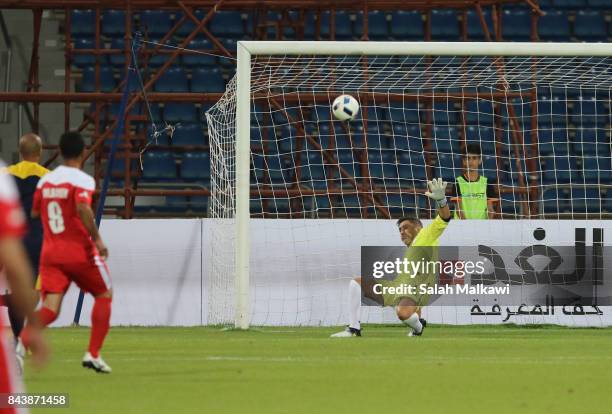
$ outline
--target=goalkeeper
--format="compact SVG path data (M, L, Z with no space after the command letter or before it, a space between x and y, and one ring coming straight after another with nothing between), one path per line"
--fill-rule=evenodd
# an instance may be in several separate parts
M430 260L437 260L437 247L439 243L439 238L447 227L452 215L446 201L446 189L447 183L435 178L428 182L429 191L424 194L437 203L438 213L435 219L427 227L423 227L421 222L418 218L402 217L397 222L402 242L408 247L405 257L410 261ZM428 303L428 295L424 294L405 295L389 294L377 294L368 286L364 286L364 290L369 298L385 306L394 306L398 317L409 329L408 336L421 336L426 325L426 321L420 318L420 309ZM362 279L358 277L350 281L349 288L349 326L344 330L331 336L338 338L361 336L360 316ZM399 274L393 281L384 281L382 286L396 286L402 284L418 285L423 284L434 285L436 278L435 272L422 272L417 274L412 279L409 275Z

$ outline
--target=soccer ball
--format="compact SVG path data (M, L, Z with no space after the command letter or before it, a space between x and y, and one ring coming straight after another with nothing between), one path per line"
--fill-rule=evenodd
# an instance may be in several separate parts
M346 95L341 95L336 98L333 103L332 108L335 118L342 121L353 120L359 111L359 103L353 96L344 94Z

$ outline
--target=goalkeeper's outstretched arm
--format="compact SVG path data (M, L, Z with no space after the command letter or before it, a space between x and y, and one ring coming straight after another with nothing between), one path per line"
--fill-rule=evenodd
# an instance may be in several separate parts
M437 206L438 213L443 220L448 221L451 217L451 213L447 202L446 195L446 188L448 183L443 181L442 178L435 178L428 182L428 186L429 190L424 194L436 202Z

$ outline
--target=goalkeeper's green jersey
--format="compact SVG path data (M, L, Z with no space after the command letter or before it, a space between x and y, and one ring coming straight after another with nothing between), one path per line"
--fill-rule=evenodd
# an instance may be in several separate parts
M413 241L407 249L405 256L410 262L429 261L437 261L438 255L439 238L447 227L449 223L437 215L435 219L428 225L421 229ZM411 285L417 287L417 293L412 295L402 294L383 294L384 306L396 306L402 298L410 298L419 306L426 306L429 295L418 293L418 289L419 285L424 284L431 285L435 284L437 277L435 270L429 272L420 272L413 278L410 274L400 273L394 280L381 282L383 286L395 287L402 285Z

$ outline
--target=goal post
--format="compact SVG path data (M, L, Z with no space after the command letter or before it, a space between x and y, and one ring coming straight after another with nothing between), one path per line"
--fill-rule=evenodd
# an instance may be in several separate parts
M401 176L403 172L423 169L425 181L444 169L443 162L449 161L454 173L462 167L456 163L472 126L480 143L485 143L480 131L491 130L495 174L504 170L510 178L506 185L516 209L522 208L521 218L544 218L537 206L544 200L537 179L530 178L530 172L543 176L543 168L538 165L541 155L537 136L540 130L555 128L555 123L542 117L566 116L569 123L582 125L582 113L569 114L569 107L582 104L565 102L567 113L538 113L540 87L571 100L593 95L596 108L606 108L607 114L585 112L584 116L594 116L597 130L610 128L609 103L612 47L609 43L387 42L239 41L237 45L237 72L222 98L207 114L211 144L211 217L225 220L217 236L233 241L216 244L213 237L213 249L226 249L220 257L232 264L213 259L211 278L218 279L208 295L226 295L224 311L210 309L212 323L233 324L243 330L250 326L253 309L252 256L252 209L260 208L263 221L295 217L334 218L334 199L339 198L346 219L390 218L405 211L402 180L412 179L411 188L422 186L423 178ZM327 95L330 100L344 91L360 93L361 88L370 101L363 108L369 115L348 128L348 151L354 155L352 189L345 191L346 182L351 180L341 160L327 161L341 156L336 121L325 119L332 125L318 128L319 110L329 103L317 97ZM262 175L251 151L253 129L273 136L272 140L287 140L288 156L269 164L264 147ZM402 149L389 145L376 154L367 146L368 125L389 143L399 136L429 142L429 150ZM554 168L552 185L565 185L564 174L570 174L569 191L573 192L571 172L557 166L556 157L572 157L554 147L547 169ZM311 287L296 282L297 296L289 295L287 301L297 300L296 310L284 303L278 308L302 313L301 304ZM451 132L443 149L437 143L437 128L458 129L461 143ZM601 170L594 171L596 178L593 184L586 183L586 164L583 160L583 190L590 185L607 185ZM282 108L271 105L259 111L254 101L254 92ZM251 206L252 175L256 177L260 200ZM306 129L314 125L314 137L331 141L329 147L315 144ZM410 121L404 93L415 103L416 119ZM397 188L390 186L384 172L397 166L394 176ZM475 64L476 69L467 68L466 60L479 57L493 60ZM345 88L341 83L349 72L358 78ZM297 97L295 103L285 104L284 97L292 92ZM310 275L313 285L336 280L326 276L321 281ZM411 154L420 151L429 153L415 162ZM427 139L410 135L413 129L419 134L426 130ZM322 178L303 168L320 170L324 170ZM372 58L373 63L354 62L355 58ZM524 88L532 88L530 98L523 100ZM495 96L504 94L507 106L501 105ZM301 94L311 95L308 104L301 103ZM309 180L307 190L302 191L300 179ZM524 108L533 108L533 113L515 115ZM349 206L348 197L357 197L357 206ZM310 297L312 312L315 302L329 304L329 298L318 302ZM490 111L477 105L488 96L482 103L493 107ZM276 206L273 214L268 212L270 200ZM284 192L287 196L280 203L276 194ZM578 133L567 125L568 137ZM420 192L415 190L413 200L420 202ZM607 77L591 72L593 65ZM395 120L394 108L404 112ZM507 64L497 62L497 58L511 59ZM528 134L536 136L535 140L524 142ZM515 96L521 99L511 105L509 99ZM320 212L327 208L332 212L330 217ZM532 172L526 165L530 162L537 167ZM574 218L574 206L571 202L569 214ZM215 159L215 153L226 153L221 159ZM279 316L280 324L292 319ZM433 167L427 160L428 156L436 161ZM272 175L276 176L278 186L274 187ZM441 95L448 98L439 102L435 100ZM295 127L301 131L283 133ZM270 261L276 251L270 247ZM303 318L296 317L297 324L303 324ZM497 86L503 82L508 83L504 89ZM475 110L465 108L475 102ZM232 301L233 313L226 308ZM456 128L450 117L458 119ZM261 124L260 117L272 125ZM271 295L269 301L282 300ZM336 175L327 172L337 167ZM393 161L384 161L390 153ZM506 153L499 155L502 144ZM354 183L361 179L369 184ZM287 179L289 169L294 176Z

